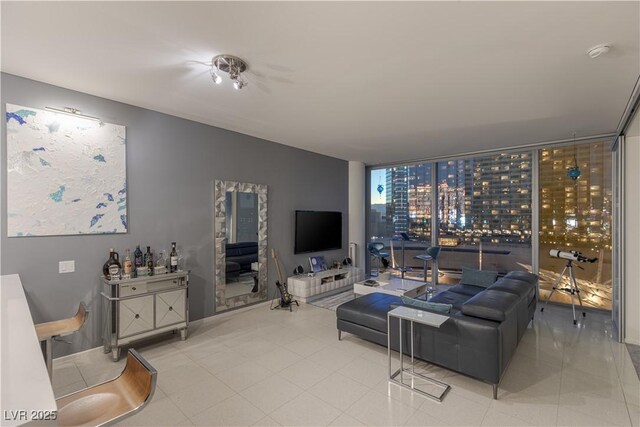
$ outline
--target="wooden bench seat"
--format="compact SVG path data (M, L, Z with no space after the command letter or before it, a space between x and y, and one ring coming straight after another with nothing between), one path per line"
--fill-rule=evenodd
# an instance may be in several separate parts
M73 317L66 319L36 324L35 327L38 338L41 343L42 349L50 379L52 379L53 369L52 365L53 355L53 339L57 337L66 336L76 332L84 325L88 315L85 305L81 302L77 312Z
M52 337L69 335L79 330L83 325L87 318L87 311L84 304L80 303L77 313L73 317L66 319L36 324L35 326L37 335L39 340L43 341Z

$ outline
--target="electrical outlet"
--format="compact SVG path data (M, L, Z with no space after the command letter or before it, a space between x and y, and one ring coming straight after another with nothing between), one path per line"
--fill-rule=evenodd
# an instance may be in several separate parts
M75 262L74 260L71 260L67 261L60 261L59 264L59 273L71 273L75 271Z

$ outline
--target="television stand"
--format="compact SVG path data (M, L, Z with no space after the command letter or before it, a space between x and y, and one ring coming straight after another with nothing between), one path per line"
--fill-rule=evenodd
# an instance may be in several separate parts
M354 283L362 280L363 273L361 269L354 267L344 267L339 269L331 269L316 273L311 277L305 274L289 277L287 282L289 293L299 300L306 303L325 296L338 293L344 290L351 288Z

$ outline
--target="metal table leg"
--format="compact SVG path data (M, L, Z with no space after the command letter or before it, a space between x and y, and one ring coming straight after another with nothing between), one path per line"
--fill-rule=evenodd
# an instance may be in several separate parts
M52 378L52 355L53 339L54 338L50 337L40 342L47 369L49 375L50 381Z
M387 332L389 381L390 381L407 389L419 393L428 398L441 403L445 396L450 389L450 385L426 376L415 372L414 353L413 321L409 320L411 324L411 360L412 364L411 369L404 369L403 358L402 319L398 318L399 324L399 332L400 368L392 373L391 360L390 318L388 313L387 320ZM421 378L442 389L441 395L435 395L419 389L415 385L415 378ZM403 377L404 372L411 376L411 385L404 384ZM400 380L395 378L400 375Z

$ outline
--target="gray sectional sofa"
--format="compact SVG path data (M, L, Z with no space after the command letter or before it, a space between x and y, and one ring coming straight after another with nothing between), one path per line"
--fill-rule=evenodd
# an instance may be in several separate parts
M415 356L420 359L475 378L493 385L493 396L496 400L498 384L531 320L536 309L538 276L524 271L514 271L501 278L487 288L461 284L453 286L431 298L431 302L447 303L453 306L448 320L439 328L415 324ZM336 310L339 335L344 331L381 345L387 346L387 312L403 303L399 297L380 293L372 293L340 305ZM399 350L397 318L391 318L391 343L394 350ZM403 348L410 348L410 328L403 328Z

